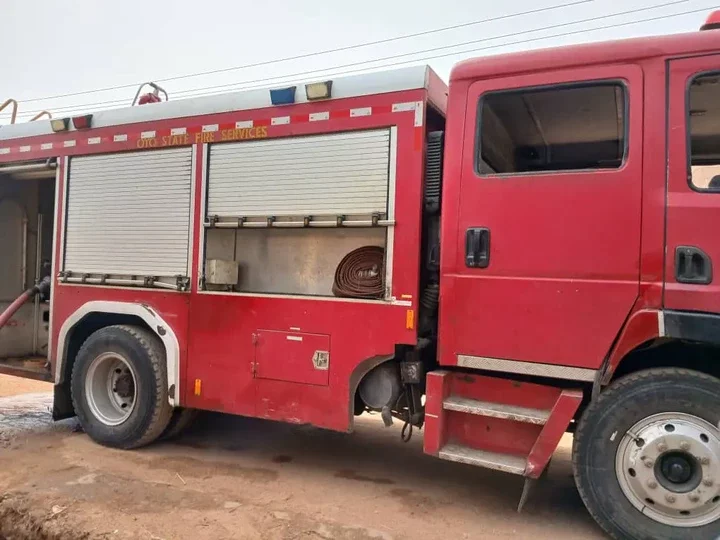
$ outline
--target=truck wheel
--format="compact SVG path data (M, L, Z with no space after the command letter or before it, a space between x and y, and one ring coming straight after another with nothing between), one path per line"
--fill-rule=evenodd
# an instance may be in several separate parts
M107 446L125 449L136 448L150 443L159 437L170 421L172 409L168 401L165 351L159 339L148 330L136 326L117 325L98 330L87 339L78 353L72 370L71 391L74 408L84 430L94 441Z
M720 403L720 380L708 375L686 369L665 368L642 371L617 380L586 409L576 431L573 452L573 466L577 487L588 510L604 530L616 539L657 540L711 539L720 537Z
M171 418L160 438L162 440L167 440L172 439L180 435L186 428L190 426L197 417L199 412L197 409L181 408L177 408L173 410Z

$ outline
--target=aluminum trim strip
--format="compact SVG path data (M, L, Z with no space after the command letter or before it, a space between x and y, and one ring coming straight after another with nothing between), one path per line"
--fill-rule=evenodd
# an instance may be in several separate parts
M458 366L462 367L492 371L530 375L560 379L590 382L594 381L597 371L598 370L566 366L501 359L497 358L473 356L469 355L457 355Z

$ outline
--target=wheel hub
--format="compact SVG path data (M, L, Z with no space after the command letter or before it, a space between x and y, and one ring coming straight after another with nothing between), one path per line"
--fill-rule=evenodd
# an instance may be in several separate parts
M621 488L630 502L644 514L658 522L679 527L693 527L705 525L720 518L720 432L717 427L698 417L683 413L664 413L649 417L637 423L625 434L619 444L616 456L616 474Z
M134 382L132 376L128 373L122 373L116 377L113 390L121 398L129 398L133 396L134 390ZM116 372L122 370L116 370Z
M697 488L702 480L702 468L697 458L688 452L669 451L658 458L655 465L656 469L654 473L659 483L668 490L678 493L687 493Z
M121 356L114 353L106 353L100 355L92 361L88 369L85 382L85 389L88 406L95 417L104 424L110 426L115 426L125 422L134 409L137 395L135 374L128 360Z

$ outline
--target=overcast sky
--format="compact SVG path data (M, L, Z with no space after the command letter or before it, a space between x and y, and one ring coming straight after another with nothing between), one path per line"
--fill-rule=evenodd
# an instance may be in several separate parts
M20 122L44 107L60 115L129 105L135 93L135 87L46 100L38 98L118 86L252 64L361 44L422 32L426 35L254 67L163 82L171 98L249 86L282 86L282 82L307 82L350 71L389 69L393 65L429 64L447 81L452 65L463 58L566 44L647 35L696 31L719 0L539 0L507 0L500 2L473 0L306 0L172 0L2 0L0 43L3 67L0 73L0 102L10 96L20 101ZM476 24L439 32L432 30L561 5L566 7ZM0 123L7 123L8 114L0 113ZM222 89L204 90L218 85L229 85Z

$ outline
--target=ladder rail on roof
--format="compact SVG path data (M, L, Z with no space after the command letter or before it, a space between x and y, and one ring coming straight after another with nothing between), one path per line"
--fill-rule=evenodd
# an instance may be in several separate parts
M8 98L0 107L0 111L4 110L8 106L12 105L11 119L10 122L11 124L15 124L17 115L18 107L18 102L12 98Z
M162 101L159 94L163 94L165 103L169 100L168 94L166 90L153 82L145 82L140 85L131 104L133 106L151 103L156 103ZM150 86L153 90L152 93L141 95L142 90L146 86Z
M49 118L47 119L52 119L52 115L49 111L45 110L43 110L37 114L28 121L32 122L37 120L43 117L43 116L47 116Z
M18 101L12 98L10 98L0 105L0 112L12 104L12 109L11 113L10 124L12 125L16 123L18 111ZM52 115L48 110L43 110L37 114L30 119L29 122L35 121L45 116L52 120Z

